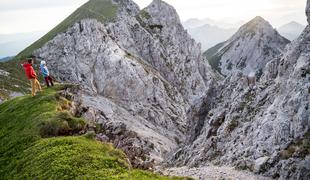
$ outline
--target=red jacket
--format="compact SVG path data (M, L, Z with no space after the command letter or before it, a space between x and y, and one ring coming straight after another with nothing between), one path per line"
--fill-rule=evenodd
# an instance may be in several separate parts
M33 79L37 77L37 76L32 66L32 64L26 63L22 65L24 66L23 67L25 71L26 75L28 79Z

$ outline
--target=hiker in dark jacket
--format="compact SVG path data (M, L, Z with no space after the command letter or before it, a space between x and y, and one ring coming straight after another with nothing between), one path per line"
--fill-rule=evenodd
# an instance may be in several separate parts
M32 96L35 96L36 94L37 89L38 91L42 91L42 89L40 84L38 80L37 81L37 76L35 71L34 70L32 66L33 63L33 59L28 59L27 62L23 63L22 65L25 71L27 78L30 80L32 89Z

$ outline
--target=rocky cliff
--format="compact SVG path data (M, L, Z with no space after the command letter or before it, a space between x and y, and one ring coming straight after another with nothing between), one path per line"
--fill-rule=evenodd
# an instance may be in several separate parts
M260 76L262 73L263 69L267 63L281 53L286 45L290 42L283 37L266 21L262 17L257 17L252 20L244 25L228 40L215 46L204 53L207 58L214 69L218 70L222 74L226 76L231 74L237 71L241 71L245 74L249 74L252 72L257 74Z
M169 161L180 165L201 166L210 162L223 165L231 164L241 169L246 169L275 178L286 179L309 179L310 161L309 151L310 137L309 129L310 125L309 117L310 87L310 55L309 50L310 34L308 25L300 37L295 41L287 45L281 54L277 57L269 60L263 72L261 80L256 85L257 89L252 89L247 85L242 71L237 71L227 78L218 86L219 90L217 96L216 107L210 110L201 126L199 134L194 142L191 141L185 146L174 153L174 157Z
M184 31L177 14L173 7L159 0L155 0L146 8L140 11L132 1L113 1L118 8L117 16L113 20L106 23L102 23L94 19L84 19L76 23L65 32L58 35L34 53L40 60L45 60L54 76L62 82L68 82L82 85L84 93L78 98L80 113L94 123L103 127L103 132L98 133L98 138L108 141L112 141L115 145L131 153L133 157L141 157L141 159L135 159L137 165L144 155L160 161L164 154L174 149L185 140L191 119L187 113L193 106L203 102L203 97L211 90L214 80L211 68L204 60L200 50L200 46Z

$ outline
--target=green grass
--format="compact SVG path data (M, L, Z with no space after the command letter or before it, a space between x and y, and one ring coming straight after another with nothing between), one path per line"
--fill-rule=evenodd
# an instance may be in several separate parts
M139 15L143 18L148 19L152 18L151 17L151 16L147 11L143 9L144 10L141 10Z
M227 44L229 45L223 46L227 43L226 41L221 43L220 43L209 49L202 54L207 58L207 59L212 68L221 74L221 62L220 62L222 58L223 54L229 50L233 44L234 43Z
M64 32L75 23L78 22L83 19L90 18L96 19L101 22L106 22L110 20L116 16L117 11L118 7L116 5L112 4L111 0L91 0L89 1L79 8L63 21L53 29L40 39L28 47L17 55L14 59L17 60L25 58L31 55L35 50L40 48L46 43L52 39L58 34Z
M75 129L77 132L85 127L85 120L73 117L63 108L64 98L59 95L58 91L66 87L58 86L51 89L43 89L45 91L34 97L28 95L20 97L7 101L0 105L0 179L164 179L184 179L184 178L160 176L151 172L139 170L132 170L127 162L126 156L123 152L112 147L112 145L99 142L93 139L93 135L88 134L80 136L67 136L73 134ZM62 134L49 134L44 131L49 131L49 127L59 129L63 128L68 131ZM52 126L45 122L52 122L57 124ZM66 135L61 137L57 135Z
M208 59L209 63L213 69L219 72L221 72L220 63L221 56L218 56L217 54L220 48L224 47L222 46L227 42L224 42L220 43L209 49L202 54Z
M40 138L38 125L42 119L50 118L56 110L57 103L55 98L49 91L45 91L43 96L37 96L31 99L30 95L16 98L14 100L8 101L0 105L0 169L0 174L3 175L11 170L13 163L12 163L22 151L28 148L34 142Z

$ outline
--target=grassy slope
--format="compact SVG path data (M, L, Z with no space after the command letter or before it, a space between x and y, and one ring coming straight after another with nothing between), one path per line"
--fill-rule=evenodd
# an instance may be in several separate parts
M9 92L18 92L25 93L29 91L28 88L30 88L29 83L24 74L23 70L20 66L20 62L25 58L30 56L35 50L42 47L46 43L52 39L58 34L64 32L75 23L83 19L88 18L94 18L102 22L105 22L112 19L116 15L117 11L117 5L112 4L110 0L91 0L79 8L63 21L40 39L31 45L14 57L14 59L7 62L0 62L0 69L4 70L11 73L9 77L0 76L0 98L4 99L8 99ZM34 69L38 70L38 67Z
M221 72L220 63L221 56L220 58L217 54L217 53L220 48L222 48L225 43L226 42L223 42L218 44L213 47L212 47L203 53L204 56L206 57L210 64L213 69L219 72Z
M58 34L64 32L75 23L83 19L88 18L93 18L99 20L97 21L105 22L111 19L116 16L117 10L117 6L113 4L112 4L111 0L91 0L79 8L63 21L40 39L28 47L16 56L14 59L21 59L27 57L37 49L42 47L44 44L52 39Z
M43 138L42 133L42 124L51 120L55 120L63 125L65 121L60 121L56 118L61 111L59 97L56 92L63 87L57 87L52 89L45 89L43 93L33 98L28 95L8 101L0 105L0 179L95 179L182 179L180 178L164 177L149 172L138 170L130 170L126 161L126 156L119 150L114 149L111 145L101 143L85 136L75 136L59 137ZM73 118L80 123L81 119Z

